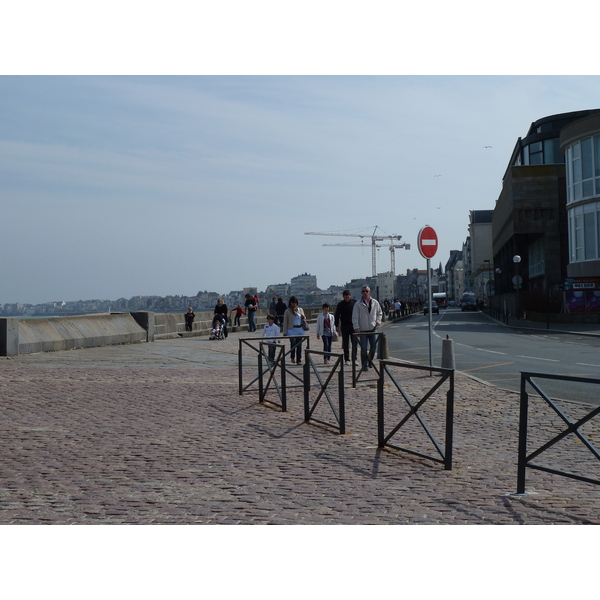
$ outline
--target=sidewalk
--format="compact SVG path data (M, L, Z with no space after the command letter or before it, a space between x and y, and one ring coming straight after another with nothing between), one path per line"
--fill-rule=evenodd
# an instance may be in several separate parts
M303 423L303 397L299 388L289 392L287 414L259 403L257 391L238 395L238 338L255 336L236 333L224 341L190 338L16 357L0 362L0 524L533 524L600 524L599 487L528 469L526 496L515 496L519 397L456 373L453 470L446 472L441 464L406 453L377 449L376 389L371 381L352 389L346 372L346 435L341 436L318 425ZM583 446L569 441L540 463L572 468L572 454ZM402 376L402 385L421 393L433 380L419 372ZM532 411L542 428L551 430L553 420L546 409ZM249 381L255 360L249 353L245 361ZM322 350L311 326L311 348ZM599 427L591 431L596 440Z

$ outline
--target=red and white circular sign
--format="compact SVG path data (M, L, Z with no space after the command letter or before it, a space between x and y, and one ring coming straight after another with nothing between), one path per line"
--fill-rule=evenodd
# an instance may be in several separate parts
M434 229L429 226L425 226L419 231L417 243L419 251L424 258L431 259L436 254L438 247L438 238Z

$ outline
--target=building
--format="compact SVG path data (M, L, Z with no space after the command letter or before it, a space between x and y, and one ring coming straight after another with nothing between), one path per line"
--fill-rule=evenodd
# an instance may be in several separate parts
M567 279L565 283L565 309L571 313L583 312L590 313L600 313L600 114L596 113L573 122L562 129L560 134L561 150L566 155L566 180L567 192L566 205L569 243L567 273Z
M312 292L318 291L316 276L306 273L292 278L290 284L290 296L296 296L300 305L308 305L311 303L313 296L311 296Z
M492 245L496 295L494 301L495 309L507 307L509 313L515 315L527 310L542 312L559 309L562 302L562 291L569 261L569 240L567 214L567 189L564 148L574 147L579 139L576 129L570 129L571 135L561 140L561 132L579 120L600 114L600 110L586 110L547 116L532 123L525 137L517 140L502 182L502 190L494 208L492 222ZM573 195L580 181L573 180ZM583 200L577 200L571 208L577 208ZM573 168L578 168L573 154Z
M468 270L471 277L472 285L472 290L478 299L485 301L491 296L493 275L492 274L494 270L493 263L492 238L492 224L493 210L471 210L469 217L469 236L470 246L469 250L470 264Z

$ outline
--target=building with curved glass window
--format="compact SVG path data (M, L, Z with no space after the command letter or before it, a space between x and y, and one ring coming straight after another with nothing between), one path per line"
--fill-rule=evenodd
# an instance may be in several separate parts
M496 294L504 297L495 299L508 305L511 314L528 310L541 312L558 308L564 303L562 290L568 277L576 277L586 273L600 275L600 250L598 241L600 228L600 139L600 109L557 114L542 118L532 123L525 137L518 139L503 178L502 189L493 212L492 230Z
M567 269L567 277L600 277L600 114L594 114L570 124L561 131L561 148L566 158L567 215L569 239L569 263Z

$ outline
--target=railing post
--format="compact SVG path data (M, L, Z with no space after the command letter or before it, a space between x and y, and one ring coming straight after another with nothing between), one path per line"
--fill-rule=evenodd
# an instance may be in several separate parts
M310 407L309 388L310 390L310 379L309 360L310 362L309 354L305 352L305 361L303 367L303 381L304 403L304 421L307 422L309 421Z
M283 346L280 351L281 357L280 361L281 377L282 399L282 411L287 413L287 392L286 377L285 354L285 349Z
M343 360L340 360L340 368L338 376L339 402L340 433L341 434L345 434L345 406L344 385L344 381Z
M239 395L243 395L243 379L242 356L242 341L238 340L238 366L239 388Z
M378 433L378 448L382 448L385 446L384 421L384 372L385 368L382 364L377 385L377 411Z
M518 451L517 486L517 494L525 494L526 465L527 447L528 408L528 395L526 391L526 376L521 372L520 401L519 434Z
M262 364L263 366L262 355L262 343L259 343L259 347L260 349L258 355L258 370L259 392L259 402L262 402L264 400L263 379Z
M446 414L446 428L445 451L445 470L452 470L453 448L453 433L454 411L454 369L450 376L450 382L449 389L447 393Z

